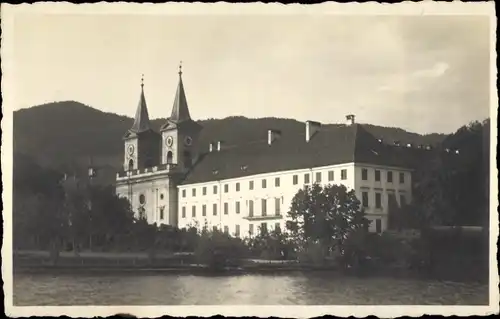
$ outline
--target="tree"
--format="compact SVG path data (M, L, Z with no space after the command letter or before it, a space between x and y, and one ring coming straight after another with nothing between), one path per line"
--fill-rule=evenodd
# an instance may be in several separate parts
M349 236L357 231L367 231L368 222L353 189L349 191L344 185L329 185L323 187L317 184L310 186L306 186L302 189L294 196L288 216L290 220L287 223L287 229L299 250L306 250L309 244L320 245L324 256L331 254L336 248L342 255L344 242Z
M91 212L91 224L95 238L96 243L102 247L107 247L112 246L118 236L122 235L128 232L133 225L134 215L127 200L117 196L112 186L107 186L103 187L99 186L92 186L90 194L90 199L92 203Z
M278 228L269 232L265 229L259 231L258 235L255 236L246 240L246 244L249 248L253 256L269 259L279 259L286 258L289 254L292 249L291 244L286 234Z
M474 122L460 128L453 134L446 138L430 160L422 163L421 167L417 167L415 174L414 200L417 205L421 220L427 225L487 225L489 218L489 149L490 121Z
M424 224L423 220L420 219L423 214L419 212L419 207L412 203L408 204L404 203L398 204L394 196L389 196L388 211L388 228L391 230L395 230L400 231L404 229L421 229Z
M196 258L199 263L207 265L210 269L219 270L227 266L237 264L239 260L247 255L248 251L242 240L238 238L234 238L218 230L212 231L203 231L199 239L194 252Z

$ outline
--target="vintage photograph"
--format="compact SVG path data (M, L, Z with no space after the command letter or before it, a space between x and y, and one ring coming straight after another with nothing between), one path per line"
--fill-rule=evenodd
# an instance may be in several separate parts
M167 306L333 306L344 306L377 315L378 306L404 306L397 311L435 305L424 313L458 313L454 306L470 306L470 314L498 313L498 269L495 256L498 232L496 156L496 22L493 3L462 4L449 3L439 6L421 3L382 6L378 4L289 6L257 4L182 4L147 5L119 3L85 5L42 3L31 6L2 5L2 158L4 216L3 272L6 301L12 314L34 315L63 306L82 306L72 316L86 315L89 306L116 307L110 313L130 313L141 317L140 307L155 306L159 314L169 314ZM289 309L286 317L298 317L300 313ZM272 314L277 316L287 309L279 307Z

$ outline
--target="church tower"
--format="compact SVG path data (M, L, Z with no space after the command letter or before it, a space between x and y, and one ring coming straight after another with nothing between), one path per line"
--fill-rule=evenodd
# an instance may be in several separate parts
M198 157L197 147L198 137L202 128L200 125L191 119L186 98L182 77L182 64L179 67L179 80L171 114L166 123L161 128L161 138L162 142L161 161L162 164L174 164L177 168L178 172L183 173L187 171L197 161Z
M124 171L141 170L146 168L150 168L159 164L160 156L160 135L151 128L144 91L144 82L142 77L141 82L141 90L140 97L133 125L127 132L124 137L124 144L125 148L124 157Z

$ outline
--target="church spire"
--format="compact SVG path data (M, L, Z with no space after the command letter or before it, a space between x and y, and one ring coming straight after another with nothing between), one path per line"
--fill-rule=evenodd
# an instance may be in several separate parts
M179 80L177 89L170 119L172 121L176 123L182 122L191 119L190 116L186 98L182 80L182 60L179 66Z
M142 75L141 82L141 93L139 102L136 113L134 122L132 127L130 130L136 133L144 132L151 129L147 107L144 92L144 75Z

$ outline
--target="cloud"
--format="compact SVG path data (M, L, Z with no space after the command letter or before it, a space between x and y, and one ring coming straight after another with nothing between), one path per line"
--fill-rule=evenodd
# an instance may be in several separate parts
M414 71L410 74L403 72L399 74L390 75L386 83L378 87L376 91L383 92L387 92L408 93L422 91L430 82L430 80L443 77L449 68L449 64L443 62L436 62L432 67L421 69Z
M450 132L473 119L481 119L489 114L489 17L469 16L335 16L325 15L151 16L116 16L86 15L59 17L45 15L16 18L15 43L18 108L55 100L74 99L104 110L132 116L135 112L139 75L146 72L148 105L151 117L167 117L177 84L177 64L179 60L185 61L184 78L192 115L198 119L236 115L254 117L275 116L307 120L313 114L326 123L343 121L344 114L355 113L360 122L399 127L419 132ZM120 90L125 94L111 94L111 90Z
M413 76L419 78L435 78L443 76L449 68L448 64L443 62L439 62L435 64L434 65L434 66L428 69L419 70L413 73Z

